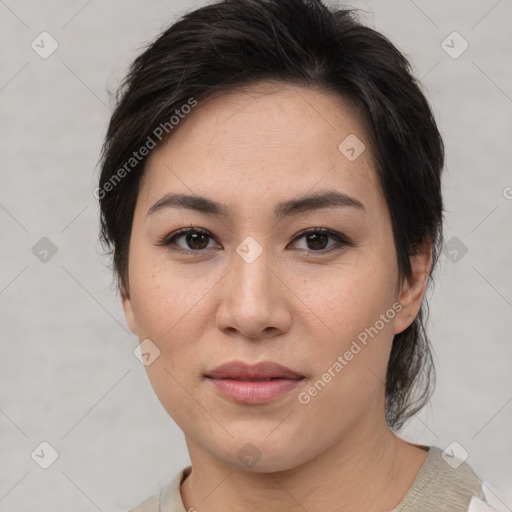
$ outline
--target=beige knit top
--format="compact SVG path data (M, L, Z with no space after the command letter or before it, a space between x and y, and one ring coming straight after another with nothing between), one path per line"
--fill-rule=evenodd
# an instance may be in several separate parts
M456 464L450 465L442 458L442 449L430 445L428 454L424 462L407 493L396 507L391 512L481 512L498 510L488 505L482 486L482 482L476 475L468 464L464 462L455 469ZM183 503L180 492L180 486L183 481L191 472L191 465L182 470L157 494L148 498L128 512L187 512Z

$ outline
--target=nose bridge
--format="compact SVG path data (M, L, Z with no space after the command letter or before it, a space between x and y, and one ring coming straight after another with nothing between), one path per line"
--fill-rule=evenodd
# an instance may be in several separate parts
M276 282L275 270L272 269L271 254L252 237L247 237L239 245L233 254L231 271L225 276L226 281L223 289L222 300L217 313L217 327L223 329L235 329L247 337L258 338L262 336L264 331L277 330L282 332L289 328L291 318L285 302L280 295L279 287Z
M269 267L269 251L265 249L254 237L248 236L239 244L233 257L233 287L236 294L242 294L238 298L242 300L251 300L251 297L256 298L263 299L262 295L269 291L271 286L270 282L272 273Z

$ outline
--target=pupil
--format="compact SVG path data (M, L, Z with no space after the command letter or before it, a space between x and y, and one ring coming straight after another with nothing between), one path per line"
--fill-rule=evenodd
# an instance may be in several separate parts
M328 238L327 234L323 233L318 233L320 234L314 234L308 235L309 240L308 245L312 246L311 245L311 240L313 243L313 249L321 249L325 248L325 243L327 238ZM316 245L315 246L315 242L317 245L320 239L320 246Z
M208 241L206 239L208 235L206 235L202 233L192 233L187 236L187 242L191 248L198 249L202 249L206 247L208 245ZM193 244L197 243L197 237L203 237L203 242L207 241L205 242L207 243L199 244L200 248Z

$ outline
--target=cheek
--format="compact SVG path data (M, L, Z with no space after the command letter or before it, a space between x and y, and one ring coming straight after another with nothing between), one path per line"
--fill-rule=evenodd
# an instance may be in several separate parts
M309 350L315 371L314 375L302 390L299 400L304 422L312 422L313 428L323 429L327 424L337 426L332 430L348 428L380 400L385 383L387 366L393 338L393 320L396 315L396 305L393 309L393 297L389 286L385 287L382 279L368 280L351 272L351 278L345 282L346 286L340 286L329 292L320 293L309 300L315 299L316 307L311 303L311 307L320 312L321 318L329 328L327 336L313 342Z
M381 314L385 314L392 306L395 300L395 286L396 268L394 264L385 265L376 259L360 258L361 262L337 267L320 279L316 276L304 282L304 289L310 290L304 297L304 301L318 317L322 319L333 337L346 341L355 337L366 328L373 326L379 319ZM379 323L379 330L388 333L392 332L392 320L396 314L393 309L387 316L389 321L383 326Z
M191 341L195 339L189 329L193 330L199 326L197 319L205 314L205 306L208 293L216 283L198 267L192 273L189 265L171 265L164 252L160 250L156 254L152 249L141 244L130 253L130 285L132 301L140 335L162 343L172 337L179 331Z
M315 377L320 380L317 387L319 391L311 390L313 395L317 392L323 398L311 400L316 402L332 401L337 404L343 403L361 408L384 383L394 330L394 319L401 306L395 301L396 267L392 259L386 262L383 258L365 258L365 264L355 264L341 268L331 278L309 283L311 292L305 301L323 322L322 332L326 335L312 343L319 349L315 353ZM320 406L317 414L323 414ZM315 332L311 331L314 340Z
M189 425L202 420L202 409L193 406L198 381L197 377L202 371L199 345L212 315L208 307L208 291L213 287L209 279L185 279L178 271L160 270L157 266L137 265L143 263L142 259L133 259L132 301L141 339L149 338L160 350L159 356L146 369L151 385L163 407L182 429L190 429Z

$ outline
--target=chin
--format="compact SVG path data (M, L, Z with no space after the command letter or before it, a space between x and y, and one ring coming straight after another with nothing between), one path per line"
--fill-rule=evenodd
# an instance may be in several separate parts
M239 438L233 437L226 442L222 442L218 449L210 449L210 453L219 461L237 470L244 470L255 473L267 473L283 471L295 468L305 462L307 457L304 452L304 449L299 439L295 442L290 442L290 438L286 439L273 439L270 443L267 431L259 437L243 435ZM300 450L295 454L294 450Z

